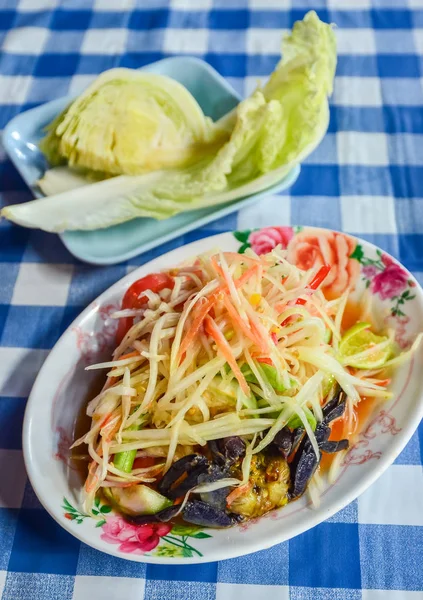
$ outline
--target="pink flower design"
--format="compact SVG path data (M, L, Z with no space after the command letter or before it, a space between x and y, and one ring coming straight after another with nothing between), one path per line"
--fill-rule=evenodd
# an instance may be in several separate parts
M396 322L395 341L403 351L410 347L410 340L407 331L407 326L410 321L410 317L406 315L402 316L396 316Z
M381 256L381 260L383 264L387 267L391 265L395 265L395 263L391 257L385 254Z
M362 268L362 273L366 278L371 280L372 279L377 275L379 271L378 270L374 265L369 265Z
M372 292L379 295L382 300L390 299L400 294L407 285L408 279L407 273L398 265L385 255L382 256L382 261L386 267L382 272L375 276L372 282L371 287Z
M80 327L73 328L77 338L76 342L83 359L87 362L92 362L96 360L97 355L108 349L115 337L117 326L117 320L110 318L112 314L121 308L117 305L109 304L98 308L98 313L102 322L100 331L85 331Z
M104 533L102 534L101 538L109 543L117 543L124 542L132 538L136 535L136 526L128 523L118 516L109 518L102 528Z
M119 550L126 553L143 554L153 549L159 544L160 538L168 534L171 530L171 525L164 523L154 523L142 525L134 525L127 522L122 517L112 517L102 526L103 532L101 539L112 544L119 544Z
M327 298L337 297L349 287L353 290L360 273L360 265L358 261L350 257L356 246L356 241L345 234L323 230L304 229L292 239L288 246L288 261L301 269L306 270L313 268L317 269L323 265L327 264L331 266L331 270L323 282L322 289Z
M267 253L280 244L285 249L292 238L293 238L294 234L292 227L267 227L251 233L249 237L249 241L253 250L259 255Z

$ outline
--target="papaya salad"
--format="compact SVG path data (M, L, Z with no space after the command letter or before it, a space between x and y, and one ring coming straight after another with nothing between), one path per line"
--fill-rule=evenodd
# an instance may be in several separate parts
M177 518L202 526L225 527L262 515L302 496L306 490L314 503L318 503L324 476L333 481L359 427L360 406L371 406L389 397L390 369L408 358L411 351L396 353L393 332L375 332L369 318L358 317L352 326L344 327L350 291L328 300L320 288L332 269L328 264L305 271L289 263L281 246L259 257L249 248L245 254L217 251L206 253L171 270L149 275L134 282L124 294L121 310L112 315L118 320L117 345L111 361L86 367L108 371L104 387L88 404L87 415L92 419L90 430L73 445L87 444L90 463L84 487L84 510L91 515L97 496L102 493L112 506L135 523L162 522Z

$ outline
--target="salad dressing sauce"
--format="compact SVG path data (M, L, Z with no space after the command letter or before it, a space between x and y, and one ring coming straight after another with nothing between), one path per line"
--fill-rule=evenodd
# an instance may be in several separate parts
M345 309L342 321L342 328L343 332L344 332L351 327L361 320L363 312L363 306L362 302L352 301L354 300L348 300Z
M361 397L360 401L354 409L351 426L349 428L347 420L344 416L338 419L331 424L331 432L329 440L336 441L347 437L350 441L350 448L357 440L358 436L365 426L381 402L380 398L368 397ZM349 300L346 306L342 322L342 329L344 332L351 327L362 320L363 306L361 302ZM320 467L320 472L324 473L328 471L336 454L328 454L323 452Z

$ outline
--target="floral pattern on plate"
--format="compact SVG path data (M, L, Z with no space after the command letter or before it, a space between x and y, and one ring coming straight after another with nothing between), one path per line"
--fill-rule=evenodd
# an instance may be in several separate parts
M211 538L211 535L203 531L201 527L185 525L174 525L166 523L151 523L140 525L131 523L118 514L112 512L112 507L106 504L102 504L98 496L95 501L95 507L93 511L95 518L83 513L64 497L62 507L65 511L64 517L80 525L87 519L92 519L96 527L102 530L101 539L107 543L118 545L118 550L126 554L151 555L167 557L179 557L190 558L194 556L203 557L202 553L188 542L188 538L201 539ZM154 554L148 554L153 550Z
M278 245L287 250L288 260L301 269L317 268L325 264L330 264L332 268L322 287L325 294L328 298L339 296L349 287L353 291L360 277L371 294L378 296L381 301L388 303L390 313L389 318L395 320L396 341L403 350L410 344L406 334L406 327L410 319L404 311L404 305L416 297L412 292L416 285L405 270L388 255L376 248L374 258L366 254L362 245L353 237L342 233L315 228L279 226L280 227L268 227L256 230L235 231L234 236L241 244L237 252L244 253L249 247L259 255L269 252Z

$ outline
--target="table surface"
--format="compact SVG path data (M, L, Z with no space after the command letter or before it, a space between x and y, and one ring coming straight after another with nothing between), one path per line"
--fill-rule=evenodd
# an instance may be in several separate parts
M222 231L290 223L336 228L362 236L396 256L423 282L423 0L139 0L20 0L0 0L0 130L22 110L84 88L99 72L117 66L138 67L168 55L185 54L206 58L241 94L249 94L259 77L269 75L279 58L281 30L287 29L310 8L316 9L323 20L337 23L339 57L329 130L321 145L303 166L300 177L288 194L272 197L118 266L99 268L79 263L65 249L57 236L15 227L2 221L0 227L0 596L5 600L35 599L46 600L135 599L256 600L257 595L282 600L413 600L423 599L423 428L422 424L398 459L370 489L338 514L310 531L272 549L238 559L196 566L148 566L114 558L83 545L61 529L42 509L27 480L22 459L21 430L25 404L36 373L62 331L91 300L135 266L187 242ZM3 204L31 199L30 194L0 147L0 199Z

